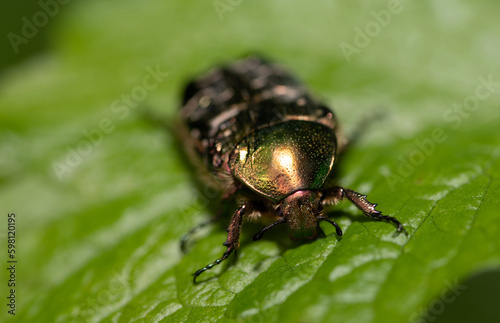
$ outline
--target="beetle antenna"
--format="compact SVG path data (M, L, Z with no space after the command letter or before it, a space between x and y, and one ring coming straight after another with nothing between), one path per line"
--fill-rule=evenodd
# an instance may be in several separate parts
M322 220L326 221L333 225L335 227L337 235L340 236L344 235L343 234L342 230L338 224L330 219L322 215L318 216L317 219L321 221Z
M260 240L265 232L270 229L276 225L281 224L286 222L286 219L284 218L280 218L275 222L267 226L262 229L257 233L253 236L252 240L255 241Z

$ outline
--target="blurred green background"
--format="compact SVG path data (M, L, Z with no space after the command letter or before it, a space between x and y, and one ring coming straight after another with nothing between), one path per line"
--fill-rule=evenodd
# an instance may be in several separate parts
M0 261L7 267L7 213L16 213L16 316L9 315L7 305L1 305L0 321L41 322L121 322L144 321L193 322L331 322L417 322L498 321L500 317L494 306L500 295L500 220L499 203L500 41L498 37L500 3L492 0L396 1L230 1L73 1L39 0L1 4L0 81L0 209L2 213ZM284 65L335 110L347 133L367 114L382 110L384 117L367 128L360 142L346 155L339 172L339 184L364 193L385 213L398 217L410 234L394 237L392 226L367 220L349 204L341 204L333 214L346 234L339 240L330 226L322 226L328 237L309 243L293 243L278 228L258 243L250 239L260 226L245 225L238 257L204 274L199 285L192 285L190 273L223 254L224 222L196 235L186 256L179 251L178 238L193 226L212 216L210 193L196 183L171 134L144 116L144 110L173 123L185 81L214 66L249 54L257 52ZM0 298L9 297L8 270L0 271Z

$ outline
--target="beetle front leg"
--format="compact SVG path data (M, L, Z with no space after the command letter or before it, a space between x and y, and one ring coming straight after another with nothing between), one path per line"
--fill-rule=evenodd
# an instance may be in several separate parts
M241 231L242 221L244 216L252 212L252 208L250 204L242 204L238 209L232 216L231 221L226 231L228 232L228 236L226 241L223 245L227 247L227 250L223 254L221 258L219 258L213 262L198 270L193 274L193 280L196 284L196 279L199 275L208 270L219 264L230 256L233 252L237 250L239 246L239 239Z
M402 224L395 218L390 216L384 215L379 211L374 208L378 205L367 201L366 196L352 190L348 189L338 186L332 188L325 191L323 195L322 200L323 204L333 204L345 198L346 198L351 202L359 209L368 217L376 221L383 221L394 224L397 228L397 232L404 232L407 236L407 233Z

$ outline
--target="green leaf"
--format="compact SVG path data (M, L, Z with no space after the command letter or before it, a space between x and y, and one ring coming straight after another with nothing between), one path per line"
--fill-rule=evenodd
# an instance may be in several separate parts
M16 316L12 316L5 305L0 313L0 321L17 320L24 322L122 322L142 321L195 322L338 322L479 321L498 321L495 305L500 284L500 137L498 127L500 112L500 50L498 12L500 4L495 1L466 2L449 0L432 3L417 1L342 1L216 1L76 2L61 6L51 21L48 51L3 72L0 81L0 204L3 215L2 236L7 237L7 213L16 214ZM378 110L383 116L366 127L359 142L343 158L339 167L339 184L363 193L385 213L401 220L410 235L394 236L394 226L366 219L348 202L330 209L345 234L340 239L331 225L321 224L327 237L306 243L292 242L278 226L258 242L250 241L260 225L245 223L237 259L232 258L202 275L198 284L193 284L191 273L222 255L228 218L196 234L185 255L178 248L181 235L212 216L213 192L197 183L170 131L144 117L144 111L174 122L184 84L192 76L249 53L261 53L286 66L333 108L348 134L359 121ZM9 271L2 270L1 298L10 296ZM1 264L7 265L7 239L2 239Z

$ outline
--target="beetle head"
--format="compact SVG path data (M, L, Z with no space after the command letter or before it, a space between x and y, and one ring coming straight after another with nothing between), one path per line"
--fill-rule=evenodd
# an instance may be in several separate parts
M314 239L318 234L319 229L318 224L320 219L319 218L322 214L322 206L320 200L321 197L319 192L308 190L300 190L286 197L281 203L278 208L278 213L286 219L287 228L291 239L295 240L304 239Z

